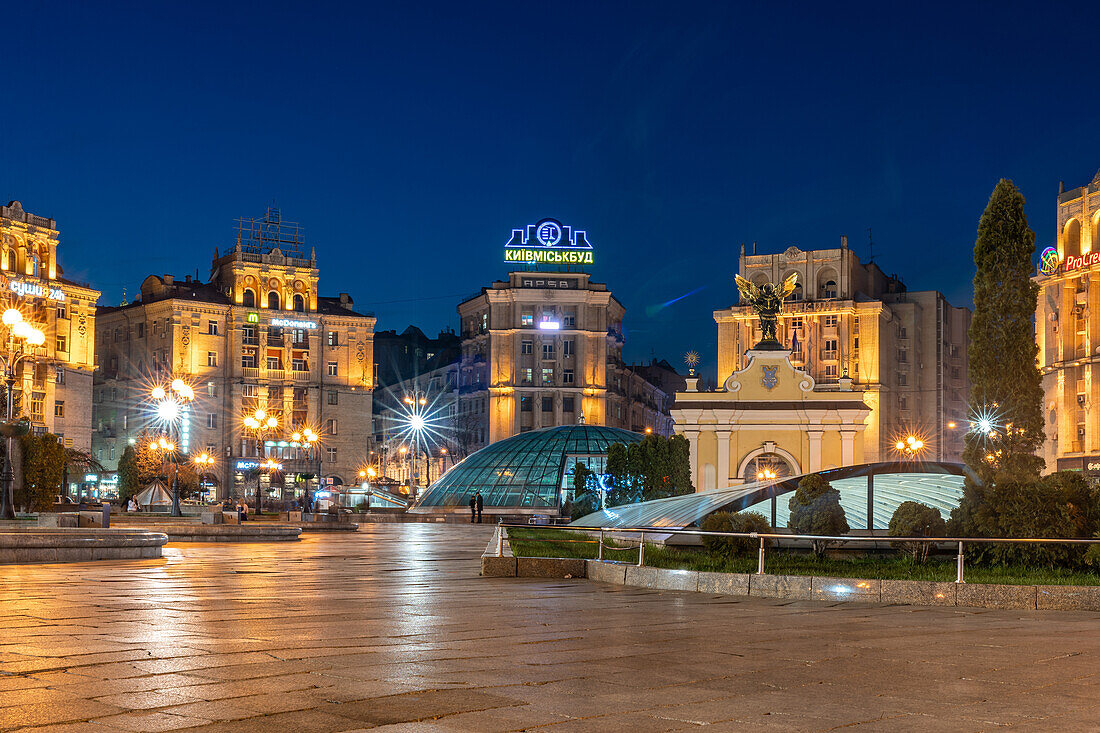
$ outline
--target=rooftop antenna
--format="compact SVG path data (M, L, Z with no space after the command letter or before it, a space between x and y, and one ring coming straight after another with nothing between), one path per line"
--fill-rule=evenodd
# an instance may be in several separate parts
M753 243L753 255L756 255L757 253L757 243L755 240Z
M121 305L123 306L128 305L127 296L127 292L126 287L122 287L122 298Z
M869 246L869 254L868 265L874 262L873 245L872 230L869 226L867 229L868 234Z

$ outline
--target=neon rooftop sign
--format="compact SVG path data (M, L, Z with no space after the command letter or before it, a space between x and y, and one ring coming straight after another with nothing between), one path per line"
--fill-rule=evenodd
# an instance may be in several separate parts
M505 248L505 261L515 263L573 265L582 265L593 264L593 249L586 237L586 232L572 229L554 219L547 218L521 229L513 229L511 237Z
M278 327L309 329L314 329L318 326L314 321L294 320L282 318L273 318L271 321L271 326Z
M61 288L45 286L41 284L22 280L13 280L9 281L9 289L16 294L22 297L36 297L45 298L49 300L63 301L66 299L64 291Z

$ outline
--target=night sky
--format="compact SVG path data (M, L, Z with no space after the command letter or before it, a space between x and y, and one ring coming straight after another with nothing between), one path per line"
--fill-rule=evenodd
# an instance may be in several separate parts
M150 273L207 274L214 247L232 247L235 218L261 215L274 200L287 219L300 221L319 256L322 294L352 293L358 309L377 312L379 329L457 327L456 301L507 273L501 251L512 230L549 216L587 232L595 248L594 280L606 282L627 308L627 359L663 357L678 365L689 347L701 351L706 372L714 369L716 330L710 312L732 304L739 243L757 241L762 252L837 246L841 233L864 258L872 227L876 261L915 289L940 289L956 304L970 304L971 252L978 218L998 178L1010 177L1022 188L1040 247L1053 241L1057 185L1086 185L1100 166L1099 10L1088 3L1011 10L1006 3L950 3L939 7L882 3L838 11L834 4L607 3L132 3L19 3L5 8L3 149L0 196L59 222L65 275L103 290L102 304L116 304Z

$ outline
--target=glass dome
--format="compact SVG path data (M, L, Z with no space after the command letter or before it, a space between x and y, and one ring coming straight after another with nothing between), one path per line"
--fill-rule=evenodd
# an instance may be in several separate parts
M571 479L567 479L578 460L597 473L603 473L608 445L615 443L640 443L643 435L616 428L592 425L568 425L527 432L494 443L472 454L457 464L427 489L420 500L410 511L424 512L453 507L465 507L474 492L481 491L485 507L516 508L537 510L558 509L563 489L571 490Z

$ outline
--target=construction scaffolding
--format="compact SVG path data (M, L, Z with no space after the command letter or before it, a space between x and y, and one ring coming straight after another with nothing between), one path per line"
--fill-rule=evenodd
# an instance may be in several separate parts
M244 253L259 255L267 254L277 248L286 257L303 260L308 259L304 249L304 233L300 223L283 221L280 209L274 206L268 206L264 216L258 219L241 217L237 221L237 248Z

